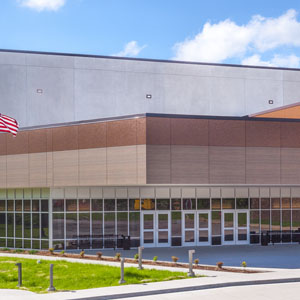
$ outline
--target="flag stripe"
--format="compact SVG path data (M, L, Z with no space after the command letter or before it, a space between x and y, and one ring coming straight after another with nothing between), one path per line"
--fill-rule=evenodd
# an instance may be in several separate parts
M18 122L14 119L5 115L0 114L0 132L9 132L15 136L16 136L19 126L18 127Z

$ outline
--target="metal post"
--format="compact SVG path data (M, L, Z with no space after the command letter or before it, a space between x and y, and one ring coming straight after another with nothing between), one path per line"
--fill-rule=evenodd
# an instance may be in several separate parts
M143 269L142 264L142 249L143 251L144 247L138 247L138 269L142 270Z
M189 250L189 269L188 276L191 277L195 277L195 273L193 271L193 255L195 252L195 250Z
M22 263L17 263L14 265L18 266L18 283L17 287L21 287L22 285Z
M54 286L53 285L53 266L55 265L51 264L50 265L50 285L48 289L48 291L54 291L56 290Z
M121 258L121 277L119 281L119 284L127 283L126 282L124 279L124 263L125 259L123 258Z

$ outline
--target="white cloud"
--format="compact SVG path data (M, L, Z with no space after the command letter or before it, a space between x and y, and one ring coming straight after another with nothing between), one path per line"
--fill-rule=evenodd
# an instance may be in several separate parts
M48 10L52 11L56 11L66 4L66 0L19 0L20 4L23 6L39 11Z
M262 60L260 55L255 54L242 60L242 64L245 65L267 66L279 67L298 68L300 67L300 57L297 56L293 54L287 56L275 54L271 59L266 61Z
M182 42L177 43L174 47L175 55L174 59L179 60L213 62L222 62L227 59L234 58L238 58L242 59L250 53L263 53L269 50L275 49L281 46L285 46L300 47L300 22L298 22L296 16L297 14L295 10L289 10L285 13L277 18L266 18L258 15L252 17L250 21L245 25L238 25L234 22L228 19L220 22L216 24L206 23L201 31L197 35ZM259 56L251 58L253 62Z
M139 46L137 42L138 41L129 41L125 46L123 50L118 53L112 55L115 56L130 57L137 56L146 46L147 45Z

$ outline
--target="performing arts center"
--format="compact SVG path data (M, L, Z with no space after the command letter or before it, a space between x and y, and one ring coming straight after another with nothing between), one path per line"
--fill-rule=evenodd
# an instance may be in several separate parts
M298 243L300 239L300 90L300 69L292 69L168 61L54 53L1 50L0 55L0 112L19 121L20 129L16 138L7 133L0 133L0 247L36 249L86 249L121 248L130 241L130 247L169 247L274 243Z

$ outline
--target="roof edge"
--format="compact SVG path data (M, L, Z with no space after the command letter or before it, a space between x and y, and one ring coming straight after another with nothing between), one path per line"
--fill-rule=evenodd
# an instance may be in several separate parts
M216 63L200 62L186 61L174 60L160 59L140 58L130 57L108 56L103 55L83 54L70 53L54 52L41 51L25 50L1 49L0 48L0 53L8 52L9 53L37 54L44 55L66 56L75 57L97 58L108 59L125 60L134 61L157 62L165 63L182 64L197 65L226 67L247 68L258 69L281 70L300 71L300 68L287 68L281 67L259 66L248 65L228 64Z

